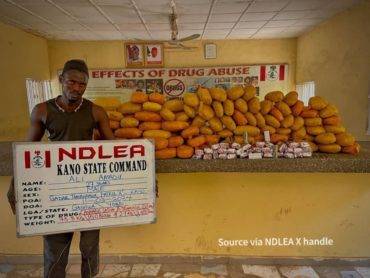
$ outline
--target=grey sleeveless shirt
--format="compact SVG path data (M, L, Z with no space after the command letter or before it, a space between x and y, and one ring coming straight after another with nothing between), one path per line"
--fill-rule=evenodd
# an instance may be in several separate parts
M79 141L92 140L93 136L93 130L96 126L96 123L93 117L92 110L92 102L86 99L83 99L83 102L80 108L75 112L64 112L59 109L55 102L57 98L53 98L46 102L47 110L47 114L45 126L48 133L49 140L54 141Z

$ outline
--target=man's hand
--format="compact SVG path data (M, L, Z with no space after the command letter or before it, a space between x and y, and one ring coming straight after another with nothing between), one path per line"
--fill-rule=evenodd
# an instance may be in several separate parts
M9 188L7 195L9 204L10 204L12 211L15 216L16 213L16 202L15 197L14 182L14 178L12 177Z
M157 180L155 180L155 187L156 197L159 198L159 192L158 187Z

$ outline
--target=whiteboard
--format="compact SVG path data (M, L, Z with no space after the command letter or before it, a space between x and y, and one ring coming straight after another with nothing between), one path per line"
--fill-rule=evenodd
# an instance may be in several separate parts
M104 227L120 226L153 223L155 219L155 168L154 147L152 141L145 139L135 140L84 141L13 143L13 165L15 175L14 179L16 196L17 232L18 237L26 236L52 234L71 231L96 229Z

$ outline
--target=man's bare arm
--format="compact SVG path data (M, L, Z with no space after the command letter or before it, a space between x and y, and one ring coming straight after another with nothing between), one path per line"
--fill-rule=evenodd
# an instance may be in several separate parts
M36 105L33 110L31 114L31 125L28 132L27 141L40 141L42 138L45 132L46 110L46 103L41 103L37 105Z
M109 119L107 115L107 114L103 108L97 105L93 104L93 114L94 118L97 123L99 132L102 139L109 140L114 140L116 139L109 125Z

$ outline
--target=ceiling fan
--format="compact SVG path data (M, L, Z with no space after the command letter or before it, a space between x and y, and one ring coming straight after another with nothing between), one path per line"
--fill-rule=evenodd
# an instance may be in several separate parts
M175 4L173 0L171 0L170 3L171 8L171 12L169 16L169 20L171 31L171 39L169 40L154 40L157 42L162 42L167 44L170 46L165 46L165 49L177 49L188 50L197 49L197 47L192 47L184 45L183 42L194 40L200 37L200 34L193 34L189 36L181 38L178 37L178 30L177 19L178 17L176 12L176 8Z
M200 37L200 34L193 34L189 36L181 38L178 38L177 13L176 15L175 10L174 6L172 6L172 12L169 16L171 31L171 40L163 41L173 47L171 48L191 49L197 48L195 47L189 47L184 45L183 42L194 40ZM170 48L172 47L166 47L168 48L166 49Z

